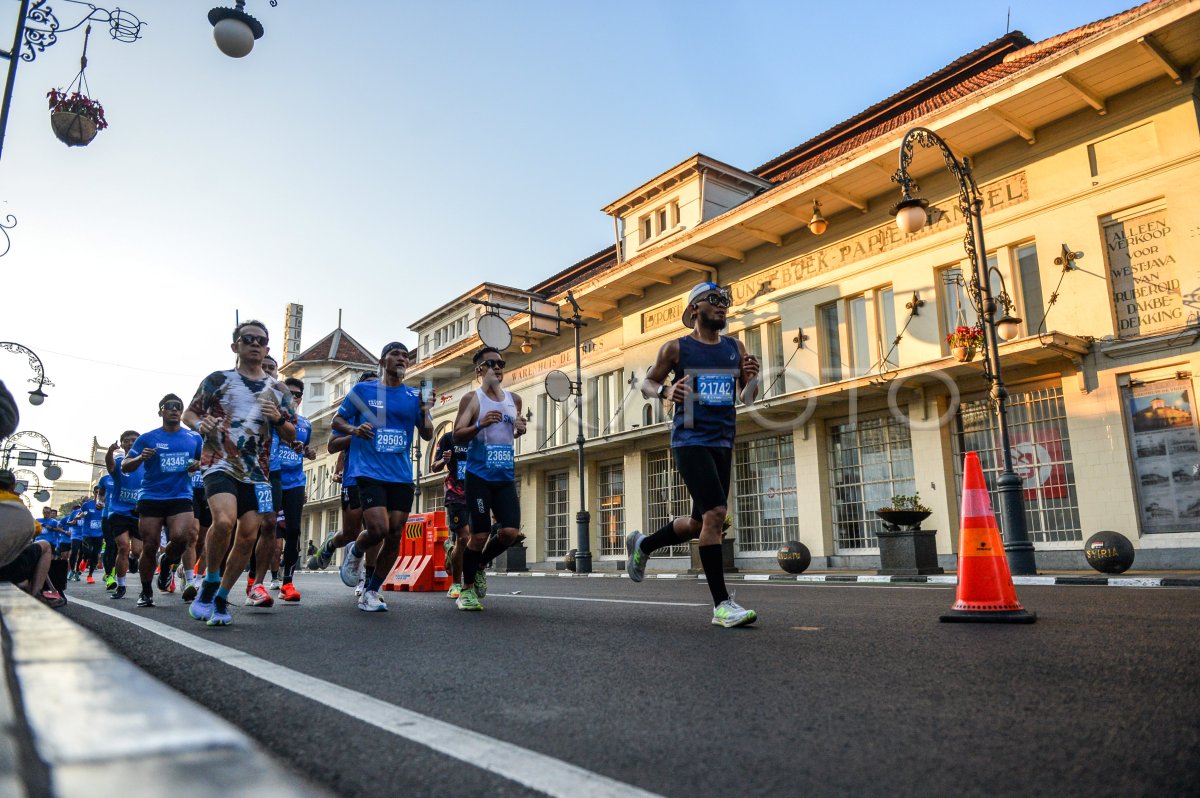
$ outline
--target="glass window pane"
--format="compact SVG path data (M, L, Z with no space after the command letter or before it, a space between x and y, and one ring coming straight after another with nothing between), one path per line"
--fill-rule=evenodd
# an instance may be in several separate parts
M876 509L890 505L892 496L900 494L911 495L917 491L913 477L913 461L909 426L889 415L830 425L828 438L831 472L831 494L835 544L839 553L878 547L877 533L882 527L882 522L873 514Z
M840 340L840 304L832 303L820 308L820 314L822 338L822 345L824 357L824 381L836 381L842 379L842 369L843 365Z
M882 357L888 365L895 367L899 365L899 347L892 348L897 332L894 293L891 287L881 289L878 293L878 300L881 334L880 346Z
M1017 315L1023 317L1026 334L1036 335L1045 310L1043 303L1041 280L1036 248L1032 242L1017 248L1016 255L1022 292L1023 309Z
M848 312L850 327L850 339L852 351L851 357L852 373L856 375L867 374L872 364L870 353L866 298L861 296L848 300Z

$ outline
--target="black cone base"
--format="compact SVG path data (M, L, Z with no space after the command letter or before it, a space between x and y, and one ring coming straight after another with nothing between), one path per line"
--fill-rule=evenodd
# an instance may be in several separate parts
M1024 610L988 611L952 610L940 616L940 622L975 623L1006 623L1031 624L1036 621L1036 613Z

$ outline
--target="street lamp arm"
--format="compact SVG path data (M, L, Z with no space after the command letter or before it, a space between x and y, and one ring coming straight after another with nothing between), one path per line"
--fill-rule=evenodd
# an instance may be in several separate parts
M89 12L73 25L64 28L46 0L34 0L25 17L24 39L20 54L20 59L31 63L40 52L57 43L59 34L75 30L90 22L96 22L108 26L110 37L116 41L131 43L141 38L141 30L147 23L141 21L132 13L119 8L112 11L81 0L59 0L71 4L85 7Z
M43 386L49 386L54 387L54 383L44 377L44 368L41 360L33 351L21 344L14 342L0 341L0 349L27 355L30 367L34 370L35 377L28 381L38 384L39 389Z

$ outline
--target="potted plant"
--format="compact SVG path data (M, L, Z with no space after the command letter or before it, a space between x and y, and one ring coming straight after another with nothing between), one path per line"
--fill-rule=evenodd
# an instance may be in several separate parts
M891 506L877 509L874 513L884 521L885 527L892 531L898 530L902 526L915 530L920 529L920 523L931 514L931 510L920 501L920 495L918 493L911 495L893 495Z
M946 336L946 342L950 346L952 354L958 362L970 362L974 357L976 348L983 343L983 330L979 325L973 326L958 325L954 331Z
M77 91L68 93L52 89L47 94L51 116L52 129L58 139L69 146L86 146L94 139L98 131L108 127L103 108L99 102Z

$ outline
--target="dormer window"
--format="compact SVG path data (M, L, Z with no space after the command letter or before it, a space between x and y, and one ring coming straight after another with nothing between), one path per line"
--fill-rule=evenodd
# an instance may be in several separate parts
M674 230L679 223L679 201L671 201L640 217L639 221L641 236L640 244L644 245L648 242Z

